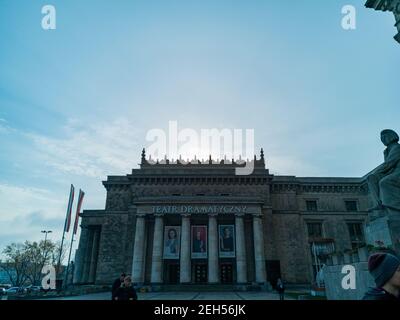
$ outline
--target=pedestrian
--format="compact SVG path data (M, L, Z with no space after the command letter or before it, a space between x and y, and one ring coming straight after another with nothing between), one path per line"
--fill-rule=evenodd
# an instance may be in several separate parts
M136 291L132 285L132 281L130 276L126 276L122 285L117 289L114 300L123 301L133 300L137 300L137 296Z
M112 286L112 300L114 300L115 296L115 294L118 288L120 288L124 281L124 279L126 275L125 273L121 273L120 277L115 280Z
M364 294L363 300L387 300L400 301L400 261L398 257L388 253L375 253L368 258L368 269L376 284L376 287L371 289Z
M283 282L280 277L279 279L278 277L276 288L279 294L280 300L284 300L284 295L285 287Z

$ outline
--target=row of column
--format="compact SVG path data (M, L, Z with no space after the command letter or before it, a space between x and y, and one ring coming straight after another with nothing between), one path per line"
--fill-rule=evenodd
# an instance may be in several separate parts
M133 281L137 283L144 283L145 253L145 215L137 215L134 248L132 272ZM163 261L163 235L164 223L162 215L156 215L155 220L151 272L151 283L160 285L163 281L162 277ZM209 214L208 237L208 283L219 283L218 244L218 238L217 215ZM262 219L261 215L253 215L253 226L255 269L255 274L256 282L262 284L266 282L266 274ZM190 214L182 214L181 236L180 267L180 284L191 283L190 230ZM236 258L237 284L243 284L247 283L247 261L243 215L238 213L235 217L236 243Z
M100 228L93 228L81 226L81 233L78 251L77 251L75 259L74 283L94 283L96 274L98 254L99 250L100 234L101 231Z

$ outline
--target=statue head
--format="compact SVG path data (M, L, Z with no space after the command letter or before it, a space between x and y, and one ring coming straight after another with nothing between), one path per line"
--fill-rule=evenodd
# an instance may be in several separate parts
M395 142L399 142L399 135L394 131L390 129L386 129L381 132L381 140L384 145L387 146L392 143Z

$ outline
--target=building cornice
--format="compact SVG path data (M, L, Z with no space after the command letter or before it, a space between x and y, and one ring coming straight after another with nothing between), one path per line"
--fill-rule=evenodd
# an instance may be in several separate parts
M241 205L245 204L264 205L265 201L258 197L203 197L181 196L177 197L173 197L165 196L167 197L159 196L155 196L153 197L142 197L134 200L134 205L153 204L211 204L241 204Z

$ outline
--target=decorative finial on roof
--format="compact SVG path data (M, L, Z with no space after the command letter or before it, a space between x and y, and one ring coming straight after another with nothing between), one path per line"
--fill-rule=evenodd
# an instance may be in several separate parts
M261 160L264 160L264 152L262 147L261 149L260 156Z
M142 165L144 162L145 164L146 158L145 148L143 148L141 156L141 161Z

